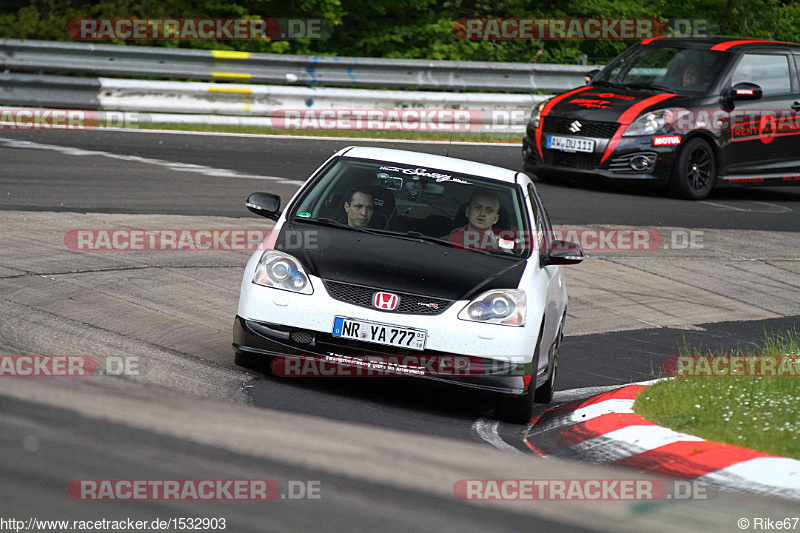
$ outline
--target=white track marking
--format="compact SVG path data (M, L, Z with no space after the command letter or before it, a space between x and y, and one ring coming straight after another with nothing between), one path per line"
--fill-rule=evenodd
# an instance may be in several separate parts
M215 168L201 165L128 155L95 150L88 150L57 145L46 144L6 138L0 138L0 143L9 148L25 149L52 150L66 155L79 156L89 156L104 157L117 160L160 166L181 172L192 172L209 176L243 179L254 179L272 181L285 184L302 185L304 181L287 179L282 177L245 174L232 170Z
M99 131L110 131L130 133L150 133L184 135L206 135L251 138L261 138L291 140L336 141L352 141L386 143L429 144L475 146L521 147L521 142L504 142L464 141L432 140L391 139L383 138L322 136L304 135L253 134L249 133L215 132L145 129L104 128L98 128Z
M697 478L696 482L725 487L733 485L754 492L759 492L794 499L800 499L800 461L791 458L775 457L760 457L737 463Z
M498 421L485 418L478 418L472 425L471 429L482 439L496 448L501 450L519 454L523 454L521 451L504 441L499 435L498 431L499 423Z
M741 208L708 201L700 201L700 203L714 207L736 211L743 212L770 213L781 213L792 212L792 209L788 207L766 202L753 201L750 203L765 205L776 209L765 210L745 208Z

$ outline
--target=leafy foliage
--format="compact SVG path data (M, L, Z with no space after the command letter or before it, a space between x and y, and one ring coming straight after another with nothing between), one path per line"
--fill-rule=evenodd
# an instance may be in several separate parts
M576 41L502 40L468 41L454 35L454 23L460 18L621 18L712 19L719 25L718 34L725 35L795 41L800 33L800 3L790 0L688 0L681 3L656 0L645 2L634 0L546 0L536 3L522 0L371 0L366 2L350 0L102 0L6 0L0 8L0 37L67 41L71 40L66 31L67 21L76 18L250 18L328 18L336 28L331 36L321 40L301 39L286 41L144 41L110 42L117 44L224 49L274 53L456 60L573 63L582 61L601 62L614 56L630 45L631 41L596 40Z

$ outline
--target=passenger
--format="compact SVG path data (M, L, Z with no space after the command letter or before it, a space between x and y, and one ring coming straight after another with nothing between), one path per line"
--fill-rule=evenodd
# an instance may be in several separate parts
M491 249L495 250L499 249L498 242L493 230L494 225L499 221L501 200L494 192L478 188L473 194L465 210L467 225L455 229L450 235L450 242L458 247L469 248Z

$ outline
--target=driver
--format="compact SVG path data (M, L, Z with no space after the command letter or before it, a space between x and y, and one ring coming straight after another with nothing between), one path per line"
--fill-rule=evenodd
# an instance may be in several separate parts
M347 215L347 224L352 227L368 227L374 214L374 195L369 187L354 187L347 192L344 208Z
M700 70L697 65L691 64L686 66L683 72L682 77L682 87L686 87L691 86L697 84L700 80Z

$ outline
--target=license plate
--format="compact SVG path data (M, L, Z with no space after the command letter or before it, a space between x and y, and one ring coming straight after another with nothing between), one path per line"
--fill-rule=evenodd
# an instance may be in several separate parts
M546 147L553 150L568 152L585 152L590 153L594 152L595 141L590 139L567 137L551 136L547 136Z
M335 317L332 335L336 337L351 339L417 350L425 350L426 331L417 329L343 317Z

